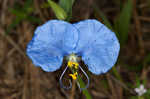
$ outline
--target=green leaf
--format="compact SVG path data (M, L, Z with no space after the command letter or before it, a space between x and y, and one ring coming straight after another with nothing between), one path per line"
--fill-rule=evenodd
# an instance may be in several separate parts
M75 0L59 0L59 5L64 9L68 16L67 19L69 20L72 16L72 7Z
M67 15L63 8L62 8L57 4L54 2L50 0L48 0L48 2L50 6L54 12L56 16L59 20L65 20L67 17Z
M92 98L87 89L83 89L85 90L82 90L83 94L85 95L86 99L92 99ZM83 81L79 75L78 76L78 81L80 85L81 88L85 88L85 85Z
M72 6L74 2L74 0L59 0L59 5L68 13L70 13L71 9L72 11Z
M118 18L116 19L115 24L115 31L119 34L117 35L120 41L121 46L122 45L126 43L124 42L126 42L128 38L128 34L130 22L132 11L132 2L133 1L129 0L128 1L124 6Z

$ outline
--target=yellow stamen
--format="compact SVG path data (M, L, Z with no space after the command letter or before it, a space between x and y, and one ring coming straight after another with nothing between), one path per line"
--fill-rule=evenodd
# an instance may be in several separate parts
M79 64L76 62L68 61L68 67L72 68L74 66L75 69L78 69Z
M76 62L74 64L75 69L78 69L79 64Z
M74 74L69 74L69 76L71 76L73 80L76 80L77 78L77 74L79 73L75 72Z
M68 67L72 68L73 66L73 62L72 61L68 61Z

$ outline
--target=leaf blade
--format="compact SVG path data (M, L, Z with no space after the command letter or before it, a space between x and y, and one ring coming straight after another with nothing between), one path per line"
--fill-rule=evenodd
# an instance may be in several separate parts
M119 16L116 20L114 25L116 26L114 27L116 32L118 33L118 37L120 41L121 45L125 44L126 40L127 41L129 29L130 22L131 18L132 10L132 2L133 1L129 0L128 1L124 6Z
M57 4L54 2L50 0L48 0L48 2L50 6L54 12L56 16L59 20L65 20L67 16L67 15L63 8L62 8Z
M72 7L74 3L75 0L59 0L59 5L66 11L67 15L68 15L67 20L70 20L72 16Z

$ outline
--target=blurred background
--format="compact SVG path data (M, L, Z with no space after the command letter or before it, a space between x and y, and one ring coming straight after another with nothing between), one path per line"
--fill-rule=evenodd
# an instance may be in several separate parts
M150 0L68 0L49 0L49 4L46 0L0 0L0 99L150 99ZM26 47L28 43L32 38L34 31L36 27L42 24L51 19L60 19L68 21L72 23L77 22L81 20L88 19L96 19L100 21L113 31L115 32L118 38L121 45L121 49L120 54L118 60L116 64L108 73L101 75L97 76L87 71L90 78L90 85L88 89L82 92L77 88L74 90L65 90L60 87L59 82L59 78L63 70L62 68L54 72L45 72L40 68L33 65L31 61L26 55ZM134 88L138 88L142 94L141 96L139 92ZM141 84L145 88L140 88Z

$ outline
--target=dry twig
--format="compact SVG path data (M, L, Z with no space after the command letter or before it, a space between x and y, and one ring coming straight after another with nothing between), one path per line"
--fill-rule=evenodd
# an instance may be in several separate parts
M74 79L72 83L72 88L71 92L70 99L76 99L74 98L75 94L76 84L76 81Z
M112 93L112 95L111 99L117 99L117 97L116 90L114 89L116 89L113 84L112 80L110 79L110 75L109 74L105 75L107 76L108 83Z
M135 92L127 87L123 82L121 82L111 75L110 74L110 78L116 82L117 84L118 82L118 86L119 85L130 92L131 94L135 95Z
M1 15L1 24L4 25L5 23L5 19L6 21L5 17L6 19L6 12L8 0L4 0L3 2Z
M10 44L23 56L26 58L27 58L27 57L24 51L22 51L22 50L14 41L9 35L5 35L5 34L4 30L0 27L0 34L5 37Z
M137 36L139 44L139 47L140 55L143 56L145 52L144 48L143 37L142 39L141 25L140 21L138 17L137 8L136 10L137 1L135 0L133 0L133 4L134 8L133 6L133 12L135 24L136 32L137 32Z

